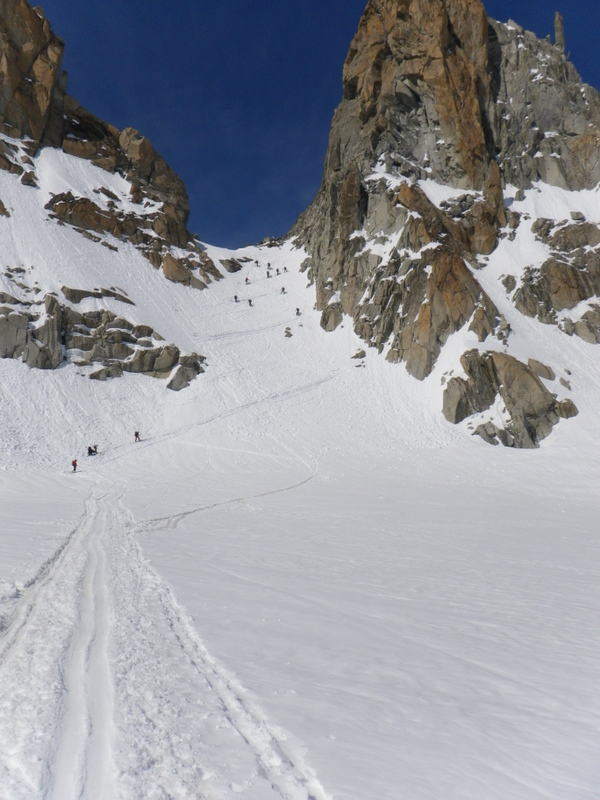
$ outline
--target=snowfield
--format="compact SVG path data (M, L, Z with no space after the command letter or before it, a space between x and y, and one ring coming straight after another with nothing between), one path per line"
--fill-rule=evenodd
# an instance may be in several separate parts
M477 277L514 329L510 353L539 359L570 380L572 392L554 382L551 390L576 401L580 416L560 424L536 452L492 448L471 435L468 422L453 427L441 416L442 378L477 339L464 329L449 341L432 375L421 384L373 351L353 359L364 346L347 320L332 335L323 333L295 246L247 248L232 255L249 258L243 269L202 292L169 283L128 243L115 253L46 218L49 193L71 188L98 201L93 189L104 185L128 203L122 180L55 151L45 150L35 159L40 189L23 187L15 177L0 172L0 196L12 216L0 219L2 266L23 267L23 284L60 295L60 287L119 287L136 303L127 307L112 298L82 300L79 311L103 307L155 328L166 340L207 357L207 371L180 393L169 392L162 381L134 374L103 383L88 380L89 368L64 365L54 371L31 370L19 361L0 360L0 800L137 800L177 798L284 800L587 800L600 799L600 535L600 349L511 310L498 278L545 258L524 227L514 243L503 243ZM580 210L583 198L552 188L543 207L541 189L520 205L537 217L536 207ZM600 216L599 195L586 197L585 214ZM15 293L14 284L0 275L0 291ZM214 262L233 253L208 247ZM100 455L88 459L86 446L97 443Z

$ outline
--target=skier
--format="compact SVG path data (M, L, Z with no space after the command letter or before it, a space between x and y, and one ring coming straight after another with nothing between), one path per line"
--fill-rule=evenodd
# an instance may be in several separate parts
M134 441L137 442L141 441L140 436L138 431L135 431L134 436Z
M279 268L276 268L276 273L278 277L280 275L280 271Z
M247 275L245 279L245 283L247 286L250 282L249 278Z
M283 267L285 273L289 272L288 271L286 266L284 266L284 269Z
M72 462L73 472L76 472L77 466L77 459L74 459Z
M239 302L238 297L237 295L234 295L234 302L237 303Z
M296 308L296 316L300 316L300 309L298 308Z
M267 270L267 278L270 278L271 276L270 272L271 271Z
M87 450L88 457L91 456L95 455L94 450L92 446L88 446L88 452Z
M248 299L248 303L249 307L252 307L253 304L251 299Z
M281 294L285 294L286 293L285 288L286 287L282 287L281 290Z

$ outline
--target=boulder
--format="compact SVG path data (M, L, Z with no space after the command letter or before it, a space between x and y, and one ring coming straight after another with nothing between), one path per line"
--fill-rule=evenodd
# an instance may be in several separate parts
M190 270L178 260L169 254L168 253L163 257L162 266L163 273L167 279L173 282L180 283L189 284L192 278L192 274Z
M179 391L188 387L191 381L202 371L198 364L197 367L179 365L173 372L171 377L167 384L167 388L173 391Z
M238 260L234 259L222 259L220 262L227 272L232 273L236 273L242 269L242 265Z
M66 286L62 286L61 291L67 300L72 303L77 304L86 298L95 298L100 299L106 297L110 297L116 299L121 302L131 305L135 305L131 300L122 294L109 289L92 290L78 289L70 288Z
M28 315L7 309L0 309L0 358L17 358L22 355L27 341L27 330L29 319Z
M104 381L108 379L122 377L123 371L121 367L117 365L110 365L110 366L101 368L90 374L89 378L93 380Z
M321 327L326 331L333 331L341 324L343 316L341 303L337 302L329 305L323 310L320 321Z
M556 375L553 369L539 361L530 358L528 361L528 367L536 376L549 381L555 381Z
M150 374L154 377L166 377L178 362L180 353L178 348L173 345L166 345L159 348L137 350L131 359L123 362L122 367L124 371L135 373L145 373Z
M468 378L452 378L448 383L444 393L443 412L447 420L456 424L471 416L486 411L500 395L510 419L506 429L484 427L475 431L487 441L498 435L503 444L523 448L537 448L541 440L547 437L558 420L579 413L571 400L559 402L554 394L549 392L530 368L513 357L501 352L482 353L473 349L461 356L461 364Z

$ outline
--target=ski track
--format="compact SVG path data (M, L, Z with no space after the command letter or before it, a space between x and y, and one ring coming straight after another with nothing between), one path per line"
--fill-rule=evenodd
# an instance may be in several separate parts
M251 799L326 800L330 798L285 732L271 724L244 687L209 653L165 581L149 566L133 534L140 528L118 498L107 494L100 478L85 502L85 513L74 530L14 601L0 637L0 800L76 800L103 800L141 798L222 798L241 793Z

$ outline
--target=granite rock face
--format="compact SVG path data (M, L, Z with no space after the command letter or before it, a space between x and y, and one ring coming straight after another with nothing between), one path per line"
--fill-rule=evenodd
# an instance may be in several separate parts
M51 113L53 93L58 84L61 72L64 44L53 32L40 7L33 8L24 0L0 0L0 116L4 131L17 138L28 136L33 140L34 148L42 141Z
M600 180L600 95L583 82L565 55L564 25L556 16L556 43L541 41L512 22L505 24L489 19L480 0L369 0L343 69L343 98L334 115L320 191L290 232L309 254L303 266L314 287L324 329L334 330L348 314L358 335L392 361L403 362L410 373L421 380L430 375L449 336L465 327L482 343L495 336L506 348L512 329L481 286L477 274L503 238L513 239L524 220L504 202L507 183L518 188L517 198L537 180L571 190L595 187ZM569 231L555 232L556 257L521 281L505 276L518 311L558 325L591 341L600 341L600 306L570 324L556 314L598 294L595 247L596 227L575 219ZM533 436L525 435L517 421L509 443L520 447L539 442L547 431L545 410ZM428 195L427 186L430 182L455 189L450 200ZM530 378L525 368L513 370L516 382L525 384ZM520 415L519 405L507 401L508 414Z
M0 307L0 358L20 359L32 369L54 369L64 362L77 364L80 368L98 364L101 368L90 373L89 377L100 381L122 376L124 372L139 373L168 380L167 388L177 391L187 387L194 378L204 372L204 357L196 353L182 354L176 345L165 343L162 337L148 325L136 325L106 309L80 312L60 302L56 296L48 293L42 301L24 302L4 293ZM63 287L62 292L66 299L76 304L87 297L112 297L130 305L131 301L110 290L101 290L95 293Z

